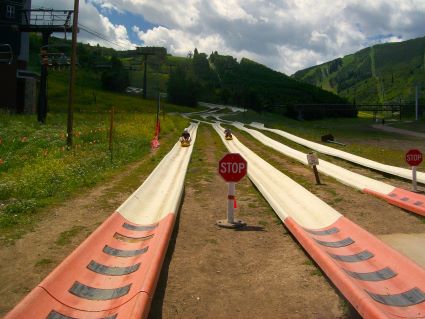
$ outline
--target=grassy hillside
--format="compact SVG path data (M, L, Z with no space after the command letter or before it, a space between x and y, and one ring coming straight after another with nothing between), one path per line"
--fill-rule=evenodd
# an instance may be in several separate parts
M100 73L93 70L80 67L77 72L75 92L74 135L74 147L70 150L66 150L66 138L68 79L69 70L49 71L48 82L49 111L45 125L37 123L36 115L13 114L0 110L0 233L0 242L13 240L29 230L39 218L43 208L91 187L130 164L150 154L150 143L155 131L157 103L153 100L144 100L137 96L132 96L104 91L100 87ZM188 124L187 120L175 115L161 114L161 148L152 155L152 160L146 168L151 170L177 140L181 132ZM109 149L109 140L110 110L113 105L115 109L115 119L113 145L113 160ZM181 112L194 111L190 108L165 103L166 112ZM33 59L36 68L37 59Z
M405 101L413 101L415 93L415 83L422 82L421 94L425 94L425 37L402 42L382 44L367 48L350 55L316 66L296 72L292 78L317 86L358 103L380 103Z
M240 106L258 111L269 110L297 114L296 111L287 112L288 106L292 109L294 104L347 104L346 100L333 93L319 88L313 85L297 81L282 73L273 70L265 66L245 58L238 61L231 56L224 56L215 52L208 56L204 53L200 53L195 49L193 56L189 58L167 55L162 58L158 56L148 56L147 67L147 97L155 97L158 91L167 93L170 100L176 104L187 105L196 105L197 101L215 102ZM96 88L100 88L99 81L94 79L102 74L111 64L111 56L118 57L128 71L129 85L135 87L143 87L144 58L135 51L116 51L112 49L84 44L79 44L77 53L79 66L82 72L87 72L86 76L90 81L97 82ZM39 50L41 43L40 37L31 35L31 52L30 67L34 70L40 69ZM69 40L51 38L49 51L63 52L69 56ZM90 86L82 86L83 93L85 98L83 103L89 104L97 99ZM66 97L62 91L57 97L56 103L65 101ZM342 113L333 112L333 116L344 116L349 113ZM170 87L175 88L171 93ZM174 80L170 80L174 73ZM104 101L109 105L108 99Z

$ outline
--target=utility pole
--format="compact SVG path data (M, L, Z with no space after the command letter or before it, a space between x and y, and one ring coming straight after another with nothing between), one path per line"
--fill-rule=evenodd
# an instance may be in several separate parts
M72 38L72 52L71 57L70 76L69 80L68 103L68 107L67 130L67 146L69 150L72 147L73 143L73 114L74 94L75 80L76 58L77 40L78 24L78 20L79 0L74 0L74 13L73 17Z
M147 64L148 56L151 55L155 55L154 53L148 52L144 52L140 54L144 56L144 68L143 85L143 98L146 99L147 97Z

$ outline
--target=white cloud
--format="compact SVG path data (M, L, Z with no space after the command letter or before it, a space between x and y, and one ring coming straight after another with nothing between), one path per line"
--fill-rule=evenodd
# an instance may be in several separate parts
M275 69L291 74L299 69L352 53L364 47L385 41L399 41L425 35L425 0L377 0L371 1L355 0L178 0L88 0L81 3L87 12L82 18L82 23L91 23L93 28L101 26L111 37L120 41L128 41L128 34L119 26L113 26L102 20L93 3L105 10L101 12L104 18L116 11L139 15L156 26L146 31L132 28L146 45L164 45L172 54L183 55L197 47L200 52L210 53L216 51L238 57L246 56ZM45 3L70 2L63 0L54 1L37 0L33 2Z
M135 46L129 39L126 27L122 25L113 25L107 17L100 15L101 25L102 27L100 28L105 36L106 34L107 39L119 45L118 49L124 49L126 50L131 49L135 49ZM108 46L111 46L110 42ZM107 42L106 40L102 42ZM99 40L94 40L97 41Z
M156 27L145 32L141 31L137 26L133 26L132 30L137 33L139 39L143 41L145 46L162 46L167 48L167 51L180 56L185 55L196 47L201 52L209 52L210 49L220 47L224 45L222 38L218 35L210 35L205 37L199 36L192 36L179 30L171 30L164 27Z
M218 15L226 19L231 21L244 20L254 23L258 20L251 15L247 13L243 8L239 6L237 0L211 0L212 6L218 14Z
M136 46L129 40L129 38L126 26L122 25L116 25L112 24L108 17L100 13L94 5L90 2L84 1L80 1L79 14L80 31L78 35L78 41L81 42L93 44L99 44L106 47L111 47L118 50L133 48ZM37 8L42 7L47 8L73 10L73 4L66 0L36 0L32 2L32 7ZM102 6L106 9L111 10L115 7L111 4L104 3ZM102 39L95 35L88 33L83 29L100 33L103 39ZM70 38L69 33L66 37ZM105 39L110 41L103 40Z

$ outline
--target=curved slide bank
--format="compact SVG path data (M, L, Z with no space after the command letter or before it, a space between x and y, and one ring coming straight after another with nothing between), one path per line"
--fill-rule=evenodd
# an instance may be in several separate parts
M343 216L335 210L261 158L238 141L236 137L229 142L224 139L223 130L218 123L213 126L230 152L239 153L247 160L249 177L287 227L305 249L337 287L364 318L372 319L381 318L425 318L425 270L366 231Z
M317 169L324 174L332 177L344 184L355 188L359 190L385 200L391 204L421 215L425 216L425 196L423 195L399 188L393 186L353 172L324 160L320 160L320 165L317 166ZM231 124L239 129L248 133L262 143L285 155L297 160L305 165L308 165L306 154L291 148L266 136L259 131L247 128L241 123L232 122Z
M411 170L394 166L384 164L374 161L346 152L327 146L318 143L312 142L294 135L281 130L268 128L265 127L264 124L258 123L251 123L249 125L258 129L265 130L277 134L294 142L304 146L321 153L340 158L353 163L379 171L393 175L410 180L412 179L412 174ZM425 173L421 172L417 172L417 181L425 185Z
M4 318L61 319L83 318L88 319L101 319L146 318L149 312L151 302L166 252L183 192L185 176L196 136L197 124L192 124L189 128L193 141L190 147L182 148L179 141L164 158L141 186L95 231L13 309Z

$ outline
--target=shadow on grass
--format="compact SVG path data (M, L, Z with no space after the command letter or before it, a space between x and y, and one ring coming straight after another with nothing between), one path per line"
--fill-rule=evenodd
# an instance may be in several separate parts
M234 229L234 231L243 231L241 232L246 231L265 231L264 228L265 227L257 226L247 225L247 226L239 228Z
M168 279L169 268L173 255L179 229L180 217L181 209L183 205L184 201L184 192L183 190L182 199L177 214L173 232L170 239L166 255L164 259L154 295L152 300L151 307L148 318L153 319L162 318L163 305Z

